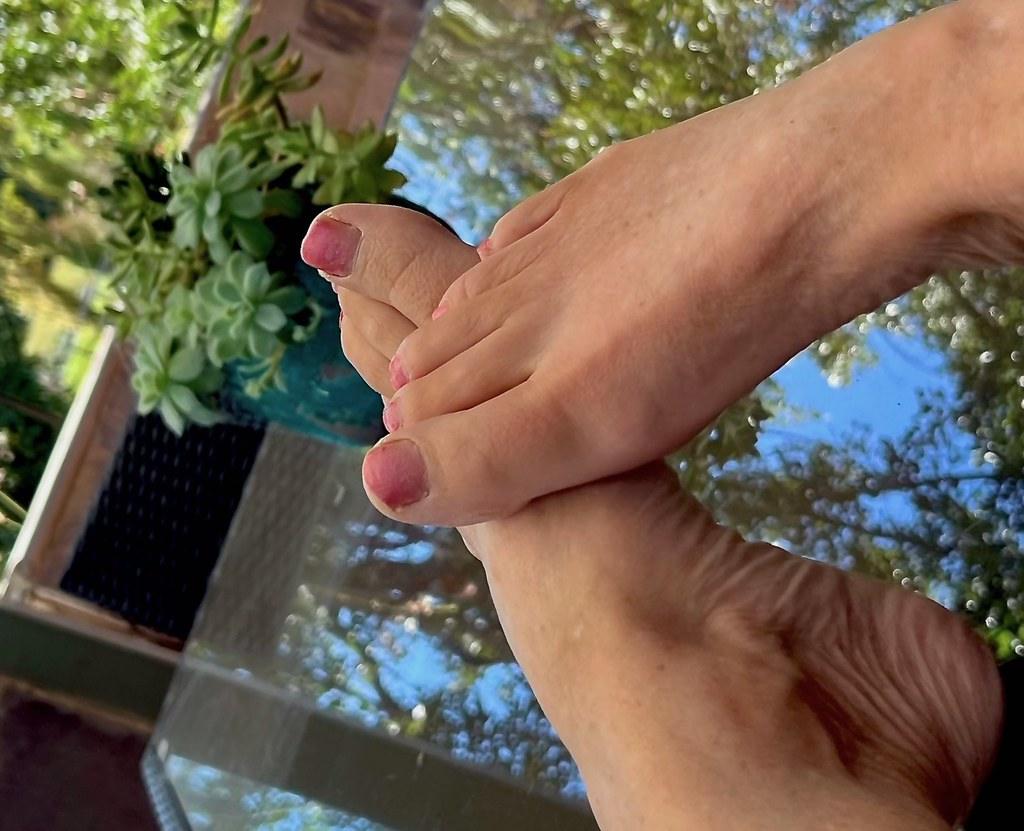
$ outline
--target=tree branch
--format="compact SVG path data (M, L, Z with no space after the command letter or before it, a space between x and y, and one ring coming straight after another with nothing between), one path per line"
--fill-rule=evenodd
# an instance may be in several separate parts
M10 397L0 393L0 406L6 407L36 421L49 425L56 429L60 428L63 422L63 416L43 409L39 407Z

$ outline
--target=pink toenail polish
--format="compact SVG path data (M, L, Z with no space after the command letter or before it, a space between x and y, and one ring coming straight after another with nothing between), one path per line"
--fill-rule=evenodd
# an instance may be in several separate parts
M389 363L389 374L390 380L395 391L399 390L409 382L409 378L402 364L400 357L396 354Z
M481 244L477 246L477 252L481 258L483 258L493 253L494 242L491 238L486 238Z
M369 491L391 508L401 508L421 501L429 492L426 467L422 456L414 441L404 440L384 441L371 450L365 460L363 472L365 485Z
M384 407L382 418L385 427L390 434L401 428L401 418L397 401L393 400Z
M323 214L314 220L307 233L301 247L301 256L306 263L322 272L326 272L326 279L347 277L352 273L355 266L362 237L362 232L354 226L325 214Z
M448 305L440 305L433 311L431 316L432 320L436 320L440 318L448 312Z

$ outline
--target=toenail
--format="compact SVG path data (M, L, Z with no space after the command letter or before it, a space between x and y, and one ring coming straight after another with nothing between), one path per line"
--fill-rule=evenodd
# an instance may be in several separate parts
M448 312L448 305L440 305L433 311L431 316L432 320L436 320L440 318Z
M401 426L401 419L398 402L393 400L386 405L383 414L383 423L389 433L397 431Z
M487 238L477 246L477 252L480 256L482 258L492 253L494 245L492 238Z
M349 276L354 269L362 237L361 231L354 226L327 215L321 215L312 223L301 246L301 256L306 263L322 272L326 272L326 278Z
M389 363L389 375L392 386L395 391L399 390L409 382L409 377L398 354L396 354Z
M367 456L364 468L364 479L367 489L390 508L401 508L421 501L429 492L426 468L422 455L414 442L403 439L392 441L386 441L373 448Z

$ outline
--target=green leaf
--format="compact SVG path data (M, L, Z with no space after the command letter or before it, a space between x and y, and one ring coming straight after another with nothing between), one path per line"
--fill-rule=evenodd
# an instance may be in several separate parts
M263 195L257 189L250 189L233 194L227 198L227 210L235 216L249 219L258 217L263 209Z
M139 397L138 412L143 415L147 415L155 409L160 400L160 396L157 391L150 389L139 391Z
M190 418L197 424L208 427L223 422L225 419L223 415L200 404L198 408L189 413Z
M381 140L381 135L373 128L369 126L363 128L357 136L353 150L358 156L362 157L367 156L378 147Z
M185 420L182 414L168 397L164 397L160 400L159 407L159 412L166 426L176 435L180 436L184 432L185 426Z
M217 146L211 144L204 147L200 150L196 157L194 165L195 175L199 178L205 180L211 180L214 176L217 160Z
M255 54L266 47L269 43L269 37L262 35L253 40L243 52L243 56L248 57Z
M130 384L135 391L141 394L148 389L153 389L155 377L152 371L147 371L137 367L130 380Z
M207 346L207 354L214 367L221 367L235 356L232 351L231 346L226 340L209 340Z
M381 171L377 178L378 186L381 192L389 195L405 185L408 181L406 176L400 172L390 169L386 169Z
M283 188L276 188L269 191L265 196L263 210L268 215L282 215L295 218L301 215L303 208L303 201L297 192Z
M190 417L193 410L202 406L191 389L181 384L173 384L168 387L167 394L170 399L178 410L186 417Z
M323 111L319 104L314 107L311 117L310 123L311 137L314 145L320 146L323 140L326 130L326 126Z
M248 344L249 350L255 357L266 358L270 358L276 351L280 343L274 335L262 328L254 327L248 331Z
M242 292L248 298L252 299L261 297L266 291L270 281L270 277L265 263L256 263L249 266L244 272L242 282Z
M260 59L267 63L273 63L280 59L286 50L290 40L290 36L285 33L271 51Z
M258 219L235 219L232 224L237 236L241 248L257 259L264 259L272 248L274 240L273 233Z
M227 304L236 304L242 301L242 295L238 286L231 280L223 277L215 281L215 293L218 300Z
M284 313L279 307L269 304L263 304L258 307L255 314L254 319L257 325L269 332L275 333L285 326L287 321Z
M223 174L218 183L221 193L233 194L241 190L246 187L250 180L250 171L244 164L240 164L229 169Z
M332 205L341 202L345 189L343 177L339 183L339 177L336 176L331 179L322 183L314 193L312 197L312 202L316 205Z
M204 210L207 216L207 217L216 216L220 211L222 204L221 192L215 190L210 192L204 204Z
M203 236L208 242L212 243L216 240L223 239L220 221L216 215L207 214L204 218L202 224L202 232Z
M190 209L178 216L175 222L175 228L173 234L173 242L180 248L191 250L197 248L201 234L201 226L198 211Z
M215 277L209 275L202 278L195 284L194 295L198 302L198 309L206 311L211 307L216 306L218 302L218 298L216 292L216 285L218 281Z
M296 188L304 188L312 183L316 180L317 174L316 168L312 162L302 167L295 175L292 180L292 186Z
M354 190L354 198L359 201L368 202L376 201L377 195L376 183L373 177L366 168L358 168L354 173L352 179L352 186Z
M267 303L271 303L278 307L287 315L291 315L296 313L306 305L307 297L307 293L297 286L284 286L269 293L265 298Z
M210 257L216 263L220 263L226 261L230 255L231 248L221 234L216 238L208 241Z
M194 380L200 375L206 362L200 349L193 347L185 347L177 351L172 357L168 365L168 374L173 381L186 383Z
M171 386L168 390L168 395L177 409L181 411L186 418L198 424L205 426L211 426L223 420L221 415L205 406L190 388L177 384Z
M223 374L214 366L207 363L202 373L192 384L192 387L197 393L204 394L214 393L221 388L223 381Z

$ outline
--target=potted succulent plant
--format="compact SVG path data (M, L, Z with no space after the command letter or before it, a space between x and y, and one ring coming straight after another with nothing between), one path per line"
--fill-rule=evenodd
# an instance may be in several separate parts
M297 259L298 242L312 217L325 206L343 201L388 202L405 177L387 166L397 139L369 126L353 134L331 129L318 108L307 122L294 122L288 116L281 96L314 85L320 77L302 73L302 56L288 53L287 37L272 45L263 37L244 43L250 19L247 14L223 43L198 34L168 58L180 62L182 72L195 71L223 56L225 61L219 92L219 137L192 157L162 158L154 152L125 152L111 183L100 193L104 216L110 222L113 304L123 334L135 343L135 368L132 380L142 413L156 411L176 434L189 423L208 425L232 416L282 420L313 433L362 439L377 419L380 403L339 355L337 315L327 313L336 300L328 287ZM209 33L214 25L196 26L183 8L184 27Z

